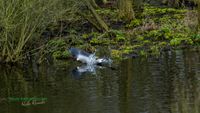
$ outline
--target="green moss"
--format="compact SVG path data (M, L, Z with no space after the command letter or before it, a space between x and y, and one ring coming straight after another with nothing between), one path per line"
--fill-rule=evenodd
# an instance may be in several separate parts
M92 40L90 40L90 43L94 45L109 45L111 42L111 40L104 38L92 38Z
M105 38L108 38L113 41L116 42L122 42L127 41L126 35L123 31L119 30L112 30L107 34L109 35Z
M87 39L89 36L89 34L83 34L82 37L83 39Z
M193 40L188 38L187 40L187 44L192 45L194 44Z
M92 38L94 39L90 40L90 43L93 44L101 44L101 40L100 40L96 38Z
M155 46L151 46L150 49L152 55L158 55L160 52L159 46L157 45L153 45Z
M111 52L111 56L114 58L120 59L122 56L122 52L119 51L121 50L112 50Z
M62 52L60 51L57 51L53 52L52 56L55 58L59 58L62 54Z
M97 32L93 32L86 34L82 34L82 36L81 36L83 40L90 40L94 38L98 38L101 34ZM80 39L79 38L79 40L80 40Z
M123 54L128 54L134 51L131 49L125 49L124 51L123 49Z
M187 34L179 33L175 33L174 36L174 38L187 39L188 37L188 35Z
M161 27L160 31L162 34L163 38L167 39L171 39L173 37L173 33L172 29L167 26L162 26L164 27Z
M52 53L53 58L58 59L64 59L69 58L70 54L68 51L55 51L54 53L53 51L53 55Z
M149 40L144 40L143 43L145 45L151 44L151 41Z
M170 21L171 17L172 16L166 15L164 17L163 15L160 19L159 17L159 22L161 23L165 23Z
M140 35L138 36L137 36L136 40L139 41L143 41L144 39L144 37Z
M52 56L54 57L52 58L59 59L65 59L69 58L71 54L67 51L56 51L54 52L53 52Z
M182 14L176 14L172 15L172 18L175 19L184 19L184 16L186 15Z
M158 15L170 14L181 13L185 13L188 11L186 9L182 9L168 8L164 8L152 6L146 4L144 8L144 10L143 15L147 16L148 15L155 15L153 16Z
M170 43L171 46L177 46L181 44L181 39L177 38L175 38L171 40Z
M133 46L125 46L124 48L123 46L122 52L123 54L127 54L133 51Z
M139 53L139 55L143 56L147 56L147 52L143 50L142 49Z
M62 58L70 58L68 57L72 55L68 52L70 51L65 50L67 51L62 52Z
M143 45L141 44L136 44L131 46L133 47L131 48L135 49L143 47Z
M154 30L147 32L148 33L144 36L147 38L151 39L156 40L161 37L162 37L162 33L158 30Z
M124 34L116 34L116 41L125 41L125 39L126 39Z
M140 19L136 19L132 20L129 24L126 25L127 28L131 28L136 27L140 25L142 25L142 20Z
M160 42L158 45L158 46L163 47L165 47L167 44L167 42Z
M49 41L47 45L50 47L62 47L66 46L65 40L63 39L62 39L58 38L60 39L54 39Z
M192 39L188 38L175 38L171 40L170 43L171 46L178 46L183 43L184 44L192 45L193 43Z

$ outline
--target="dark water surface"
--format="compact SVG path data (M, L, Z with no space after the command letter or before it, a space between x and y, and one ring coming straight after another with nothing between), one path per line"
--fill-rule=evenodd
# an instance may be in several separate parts
M164 53L158 58L153 57L145 58L128 59L118 63L114 63L116 70L108 68L99 68L93 73L85 73L81 75L73 75L72 71L77 65L81 65L73 62L69 63L63 62L55 63L50 65L46 64L39 66L35 64L28 65L23 68L0 66L0 113L200 113L200 51L184 50L177 50L173 52L169 51ZM38 98L37 102L30 101L30 98ZM28 104L25 106L21 105L23 104Z

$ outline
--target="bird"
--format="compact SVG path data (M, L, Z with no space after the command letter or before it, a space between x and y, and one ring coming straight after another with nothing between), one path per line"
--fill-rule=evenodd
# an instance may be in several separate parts
M81 61L81 62L86 64L89 65L102 65L106 63L111 63L112 61L111 59L103 58L99 58L95 56L95 53L89 53L80 49L76 48L70 48L69 51L72 55L77 61Z

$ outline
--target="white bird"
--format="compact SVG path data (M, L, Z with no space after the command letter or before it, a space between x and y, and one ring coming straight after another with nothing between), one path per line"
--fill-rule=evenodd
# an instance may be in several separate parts
M91 54L89 53L76 48L70 48L69 50L73 57L76 58L77 61L81 61L82 63L86 63L88 65L102 65L106 63L110 63L113 61L110 59L102 58L98 58L95 56L95 52L94 54Z

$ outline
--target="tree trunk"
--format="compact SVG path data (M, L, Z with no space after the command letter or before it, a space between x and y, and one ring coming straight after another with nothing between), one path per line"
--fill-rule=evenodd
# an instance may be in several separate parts
M85 2L87 6L95 18L95 20L96 20L98 25L103 29L101 30L108 31L108 29L109 29L107 25L96 12L92 5L91 4L88 0L85 0Z
M135 17L141 17L142 15L143 10L144 12L144 1L146 0L133 0L133 9L135 12Z
M98 8L100 7L96 4L95 0L89 0L91 4L94 8Z
M118 0L119 13L119 17L129 21L135 18L135 15L133 9L132 0Z
M102 0L102 1L105 5L108 1L106 0Z
M144 1L145 0L133 0L134 5L132 6L134 6L134 10L139 10L143 9Z

